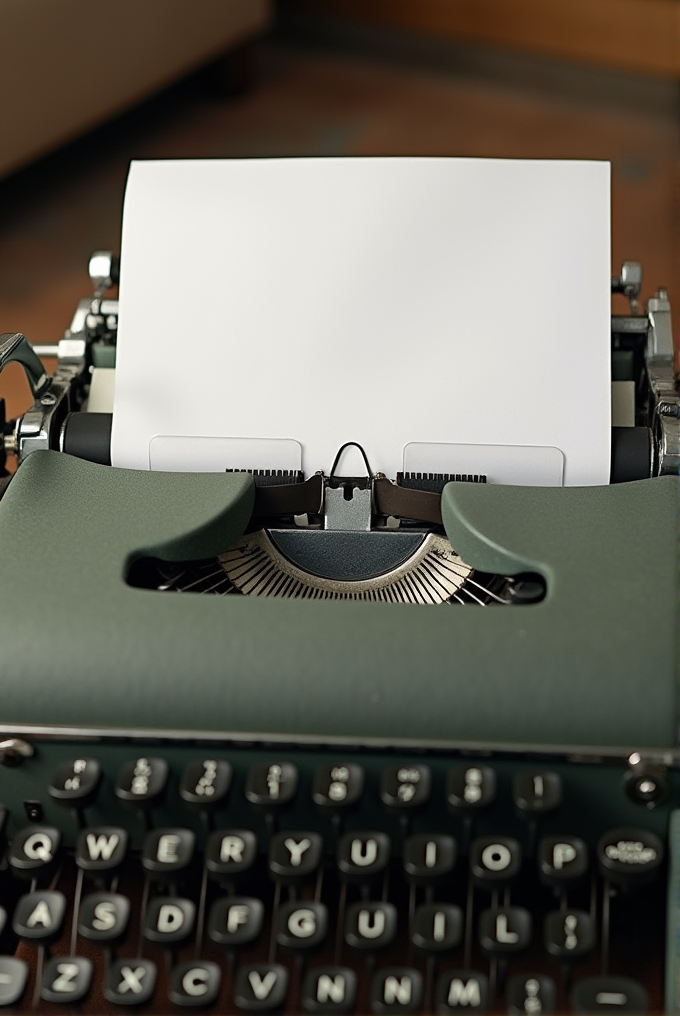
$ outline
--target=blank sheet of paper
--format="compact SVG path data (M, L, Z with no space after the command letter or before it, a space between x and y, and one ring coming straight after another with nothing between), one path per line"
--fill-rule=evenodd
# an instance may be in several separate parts
M608 483L610 459L610 169L607 163L429 158L350 158L133 162L125 196L121 258L120 311L112 448L114 466L218 472L229 468L329 470L339 446L351 440L364 446L371 468L393 478L398 471L485 472L491 482L589 484ZM365 472L351 456L341 462L343 475Z

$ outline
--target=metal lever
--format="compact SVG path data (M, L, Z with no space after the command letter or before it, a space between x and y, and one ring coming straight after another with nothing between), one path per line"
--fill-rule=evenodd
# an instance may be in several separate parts
M23 366L33 395L36 399L48 389L51 383L51 378L45 371L42 363L23 333L13 333L9 332L0 335L0 373L9 362L18 362Z
M111 251L96 251L91 255L88 266L88 273L94 288L94 299L100 299L105 291L118 283L119 275L119 258Z
M642 272L641 265L636 262L625 261L622 265L620 277L612 277L611 282L611 289L612 293L620 293L624 295L629 299L633 314L637 313L638 305L638 299L641 288L642 280Z

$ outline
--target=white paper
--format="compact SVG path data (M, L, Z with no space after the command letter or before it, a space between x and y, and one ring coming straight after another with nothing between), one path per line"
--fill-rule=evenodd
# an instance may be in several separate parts
M115 466L221 471L227 468L329 470L341 444L355 440L364 447L372 470L394 477L407 460L409 470L457 472L463 445L495 447L500 482L543 482L540 462L563 462L563 473L549 465L545 482L608 483L610 456L610 311L609 164L603 163L427 158L229 160L132 163L126 194L121 257L120 310L112 451ZM485 451L471 471L495 473ZM422 466L413 452L423 448Z

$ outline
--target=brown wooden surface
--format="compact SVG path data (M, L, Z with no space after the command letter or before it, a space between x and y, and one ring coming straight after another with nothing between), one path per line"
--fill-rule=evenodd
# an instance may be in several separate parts
M678 186L679 144L676 115L664 109L631 107L626 97L594 95L582 82L572 91L473 74L364 51L278 42L261 54L259 86L237 102L221 100L190 82L0 185L4 213L0 222L0 331L22 330L32 343L56 343L69 323L79 299L88 294L87 261L93 249L119 249L121 203L130 159L290 156L454 156L606 159L612 162L612 270L627 258L643 264L643 304L659 285L668 287L675 314L676 338L680 322ZM20 367L13 363L0 375L0 398L6 398L9 418L27 409L31 398ZM617 296L613 308L624 313L626 301ZM542 0L547 6L562 0Z
M416 0L287 0L285 7L319 15L325 14L402 29L412 29L449 38L470 40L573 60L673 79L680 79L680 0Z

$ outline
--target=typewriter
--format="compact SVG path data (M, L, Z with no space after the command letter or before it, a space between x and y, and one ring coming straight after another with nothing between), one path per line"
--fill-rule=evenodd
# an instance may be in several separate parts
M101 251L89 263L95 296L82 301L58 346L33 348L19 332L1 336L0 366L17 359L25 368L36 401L23 417L3 422L6 450L20 462L16 474L5 473L0 504L0 833L0 1006L14 1011L139 1012L433 1013L676 1012L680 1006L680 759L677 751L679 414L668 297L662 290L639 312L640 266L627 262L611 287L631 300L630 313L611 318L612 376L625 404L613 421L611 484L585 488L527 488L484 483L484 475L374 474L359 476L148 473L110 467L111 417L94 381L115 363L118 303L106 294L117 281L117 259ZM56 371L48 377L36 353L57 355Z

